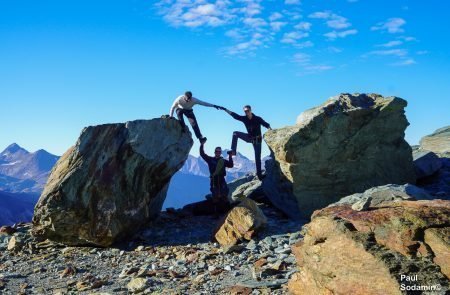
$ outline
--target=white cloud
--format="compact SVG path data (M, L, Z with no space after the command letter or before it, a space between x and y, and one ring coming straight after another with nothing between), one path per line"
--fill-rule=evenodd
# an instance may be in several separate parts
M414 59L410 58L406 59L405 59L399 62L393 64L391 65L398 66L407 66L412 65L417 63Z
M369 52L368 55L372 55L387 56L394 56L403 57L408 55L408 51L405 49L391 49L389 50L378 50Z
M293 62L299 64L304 65L310 62L310 55L303 53L298 53L294 55L292 59Z
M339 53L343 51L341 48L333 47L335 46L331 46L327 48L328 51L332 53Z
M405 20L401 18L391 18L384 22L381 22L371 28L371 30L375 31L379 30L386 31L389 33L401 33L405 30L401 27L406 24Z
M233 56L238 55L243 55L256 50L262 46L263 46L262 35L258 33L255 33L251 38L250 40L245 42L241 42L233 46L229 47L224 50L225 55Z
M248 17L250 18L245 18L243 21L244 24L252 28L258 28L262 27L267 26L267 22L264 19L260 18L254 18Z
M276 12L272 13L269 17L269 21L271 21L272 22L280 19L284 17L283 16L282 14L278 12Z
M294 28L299 30L310 31L312 24L308 22L302 22L298 23L298 24L294 26Z
M303 72L300 74L311 74L325 71L333 69L333 67L328 65L322 64L311 64L311 57L309 54L301 53L297 53L291 58L292 62L300 66L301 67Z
M346 18L342 17L343 16L334 15L331 19L326 22L329 27L335 29L344 29L350 27L351 25Z
M243 35L240 31L241 30L235 29L231 29L233 30L229 30L225 32L225 35L228 37L235 39L243 39L244 36Z
M285 0L285 4L288 5L293 5L300 4L300 0Z
M331 39L335 39L339 37L344 37L350 34L355 34L358 32L355 30L347 30L342 32L338 32L335 30L342 30L350 28L351 24L348 19L344 17L334 13L330 11L323 11L319 12L316 12L309 15L308 17L314 19L322 19L326 20L326 25L330 28L334 30L334 31L324 35Z
M410 36L400 36L397 38L405 41L408 42L416 41L418 40L414 37Z
M210 3L200 0L189 1L187 0L166 0L156 3L160 13L168 23L174 26L198 27L202 26L217 27L227 24L234 17L229 10L229 2L225 0L219 0L214 3Z
M356 34L359 32L355 29L350 29L352 30L340 31L333 31L325 34L323 35L331 40L334 40L338 38L343 38L347 36Z
M293 44L294 47L298 49L300 49L312 47L314 46L314 43L308 40L308 41Z
M424 55L429 53L429 52L425 50L420 50L422 51L417 51L416 54L419 55Z
M286 33L284 34L282 39L281 42L284 43L290 44L294 44L300 39L305 38L309 36L309 33L305 32L295 31L294 32Z
M271 22L270 25L273 31L277 32L281 30L282 28L283 27L289 23L285 22L275 21L276 22Z
M313 72L320 72L333 69L334 67L327 65L310 65L305 67L305 70L309 71L310 73Z
M309 18L320 19L329 19L327 18L331 17L332 13L328 11L324 11L322 12L317 12L313 13L308 16Z
M393 40L395 41L390 41L386 43L377 45L379 47L388 47L386 48L398 46L403 44L403 42L398 40Z

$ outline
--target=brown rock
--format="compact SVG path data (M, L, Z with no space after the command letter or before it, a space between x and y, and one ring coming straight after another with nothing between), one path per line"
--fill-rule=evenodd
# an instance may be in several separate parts
M257 261L256 261L254 265L255 269L259 270L260 269L265 265L267 264L267 260L266 258L262 258L260 259Z
M9 240L9 242L7 248L7 250L12 252L16 252L22 249L23 245L23 242L18 238L14 236Z
M225 246L231 246L237 244L242 239L250 240L255 231L268 222L264 214L259 208L255 202L249 199L244 199L227 214L215 233L215 238L220 245Z
M230 288L229 287L228 294L233 295L248 295L252 294L252 289L248 287L238 286L234 286Z
M433 261L441 267L441 272L444 273L450 280L450 226L445 228L430 228L425 231L425 244L429 245L435 256Z
M403 201L384 203L382 207L375 207L368 211L355 211L348 205L331 207L315 212L311 222L304 227L304 239L292 247L301 271L292 277L289 283L290 293L297 294L401 294L400 285L408 283L401 279L401 275L418 275L418 280L408 284L430 286L440 284L443 289L448 288L448 280L438 267L439 261L445 261L445 243L440 239L450 224L450 201L436 200L432 201ZM435 262L427 255L418 255L427 239L424 234L428 228L432 228L427 235L430 248L441 249L436 252L444 254L436 255Z

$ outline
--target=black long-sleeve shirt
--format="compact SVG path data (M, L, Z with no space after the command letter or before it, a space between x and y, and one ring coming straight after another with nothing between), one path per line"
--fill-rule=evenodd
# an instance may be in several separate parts
M229 155L229 159L227 160L220 157L219 158L213 157L208 156L204 151L204 149L202 145L200 147L200 155L205 161L208 165L211 177L215 172L219 159L223 159L224 163L221 173L220 172L219 177L225 177L226 175L226 169L224 168L233 168L234 165L233 160L231 155Z
M253 114L252 119L250 119L246 116L241 116L233 112L230 112L230 115L235 119L244 123L248 133L251 137L260 137L262 136L261 129L261 125L268 129L270 128L270 124L265 121L260 117Z

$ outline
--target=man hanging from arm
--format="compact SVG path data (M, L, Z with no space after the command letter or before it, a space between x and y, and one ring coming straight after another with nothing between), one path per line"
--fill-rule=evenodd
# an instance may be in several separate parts
M200 144L200 155L204 161L208 164L210 175L210 190L212 194L212 200L214 204L216 213L222 213L226 212L229 208L230 204L228 198L229 189L226 182L225 178L226 174L226 168L233 168L234 164L230 153L228 160L224 159L221 155L222 155L222 151L221 147L215 147L214 157L208 156L204 151L204 144Z
M217 109L222 109L222 107L202 101L192 96L192 92L186 91L184 95L178 96L173 103L169 113L172 118L175 110L179 121L183 128L186 126L183 115L187 117L193 129L196 136L202 144L202 142L206 142L207 138L203 136L200 130L198 125L197 120L193 111L193 106L197 104L209 107L214 107Z
M225 168L233 168L233 160L230 154L228 160L221 157L222 151L220 147L216 147L214 157L208 156L204 151L204 144L200 144L200 155L207 164L210 172L210 190L212 194L212 199L209 199L184 206L183 210L191 211L195 215L217 215L225 213L232 208L228 198L229 189L225 180L226 172Z
M238 139L244 140L245 142L252 143L254 149L255 155L255 160L257 175L260 180L263 178L261 166L261 152L262 140L261 125L270 130L271 129L270 124L265 121L260 117L252 113L251 106L247 105L244 108L245 116L241 116L227 109L220 107L218 108L225 110L229 114L235 119L239 121L243 122L247 130L247 133L239 132L237 131L233 132L232 142L230 154L236 155L236 151L237 147Z

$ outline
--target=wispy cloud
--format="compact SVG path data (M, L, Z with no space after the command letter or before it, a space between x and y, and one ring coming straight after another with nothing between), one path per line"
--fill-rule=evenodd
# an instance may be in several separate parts
M155 5L158 12L167 23L174 27L185 27L197 32L220 32L228 38L229 45L222 48L219 52L224 56L241 57L254 56L257 51L278 45L286 51L290 48L307 51L307 53L299 53L290 59L293 64L300 65L304 72L319 72L328 70L334 67L318 62L311 62L319 53L323 56L327 54L339 53L344 49L326 45L322 48L310 49L316 46L311 39L321 35L331 41L358 34L359 28L354 27L348 18L331 10L313 11L307 14L301 5L303 1L297 0L284 0L277 3L277 10L268 9L269 4L262 0L159 0ZM368 51L363 57L376 56L383 56L387 59L396 59L398 65L410 65L416 62L406 49L398 48L401 46L405 47L410 41L417 41L414 37L403 35L406 22L403 18L390 18L371 27L371 31L377 31L398 34L395 38L381 42L375 46L377 50ZM329 29L323 33L320 33L320 25ZM415 50L416 56L422 54ZM346 0L351 3L357 0ZM304 18L303 12L308 17Z
M331 65L319 64L312 64L311 61L311 57L309 54L301 53L296 53L292 58L292 62L298 65L302 70L301 75L307 74L311 74L325 71L333 69L335 67L329 66Z
M157 5L160 9L160 13L168 23L174 26L197 27L203 26L216 27L225 25L234 17L230 12L228 8L228 1L223 0L212 3L207 3L204 1L177 1L165 0L157 3Z
M397 66L408 66L413 65L417 63L414 59L410 58L408 58L392 64L390 65Z
M324 36L331 40L334 40L338 38L343 38L349 35L352 35L357 34L358 31L355 29L350 29L352 30L338 31L334 31L324 34Z
M401 27L407 23L404 19L400 18L391 18L383 22L381 22L371 28L372 31L378 31L376 30L386 31L389 33L401 33L405 30Z
M300 39L305 38L309 36L309 33L305 32L294 31L294 32L285 33L281 41L283 43L294 44Z
M342 16L337 14L330 11L318 11L320 12L315 12L307 16L312 19L321 19L325 20L325 24L330 28L334 30L330 32L323 35L330 40L334 40L338 38L343 38L347 36L356 34L359 32L355 29L349 29L352 25L348 20L348 19Z
M409 52L405 49L392 49L388 50L377 50L369 52L367 55L371 55L388 56L395 56L402 57L407 55L408 53Z
M403 42L398 40L393 40L395 41L390 41L386 43L377 45L375 46L382 47L388 47L386 48L398 46L403 44Z

